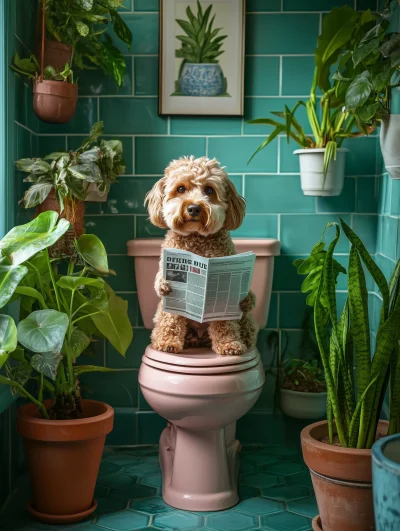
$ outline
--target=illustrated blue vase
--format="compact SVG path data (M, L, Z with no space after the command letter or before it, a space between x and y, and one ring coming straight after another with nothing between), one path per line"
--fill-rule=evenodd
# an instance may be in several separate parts
M185 63L181 71L179 79L179 88L181 93L187 96L208 97L213 97L221 95L224 91L224 76L221 68L219 64L193 63Z
M372 462L373 484L374 507L376 527L376 531L396 531L400 530L400 434L396 434L391 436L380 439L372 446Z

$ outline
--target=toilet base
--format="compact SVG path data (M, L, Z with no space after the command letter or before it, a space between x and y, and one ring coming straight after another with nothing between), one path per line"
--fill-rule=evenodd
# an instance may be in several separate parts
M169 423L162 433L160 440L160 462L163 480L162 489L162 495L166 503L178 509L194 511L218 511L230 508L237 504L239 500L237 489L239 465L239 455L241 446L238 440L230 440L232 428L215 430L204 432L189 430Z

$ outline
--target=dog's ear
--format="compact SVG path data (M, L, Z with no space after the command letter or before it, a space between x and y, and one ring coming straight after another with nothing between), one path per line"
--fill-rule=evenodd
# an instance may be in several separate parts
M232 182L228 178L226 181L228 189L228 206L225 220L224 229L229 230L234 230L241 226L245 215L245 208L246 204L244 199L238 194Z
M163 203L164 192L165 182L165 177L161 178L146 195L144 204L149 206L148 207L149 218L152 224L160 228L168 228L165 222L162 209Z

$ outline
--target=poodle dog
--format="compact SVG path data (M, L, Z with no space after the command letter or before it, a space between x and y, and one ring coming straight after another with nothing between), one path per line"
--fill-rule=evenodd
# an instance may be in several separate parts
M191 156L172 161L166 169L163 177L154 186L145 198L151 222L159 228L169 228L162 247L179 249L192 252L204 257L220 257L234 255L236 251L228 231L236 229L241 225L245 214L245 200L239 196L227 175L216 159L198 158ZM250 313L255 305L255 295L250 292L240 304L243 315L240 320L210 322L208 330L214 352L223 355L242 355L256 344L257 327ZM185 317L164 312L160 301L154 320L155 326L152 333L152 347L165 352L177 353L183 350L189 321ZM160 298L172 292L168 283L164 278L161 258L154 289Z

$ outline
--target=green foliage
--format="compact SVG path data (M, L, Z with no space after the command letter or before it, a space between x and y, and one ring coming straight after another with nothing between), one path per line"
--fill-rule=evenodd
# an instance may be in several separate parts
M100 195L104 195L108 193L112 183L116 181L117 177L125 172L125 163L123 159L123 149L121 141L99 139L104 130L103 122L96 122L92 128L89 138L85 140L77 151L51 153L42 159L36 158L22 159L16 162L17 169L30 175L23 180L34 184L25 192L22 202L26 208L34 207L42 203L47 197L51 190L55 190L59 203L63 207L65 197L74 200L84 200L87 194L91 183L95 183Z
M39 75L41 71L39 63L34 55L32 55L28 58L20 58L18 52L15 52L13 62L10 66L14 71L31 79L36 79ZM63 71L57 72L53 66L49 65L45 66L43 74L43 78L46 80L60 81L73 83L73 72L67 62Z
M105 74L114 77L118 87L122 85L126 69L125 60L120 50L114 45L111 36L105 31L112 26L115 35L130 48L132 41L132 33L118 12L118 8L123 7L124 0L47 0L46 7L46 26L48 35L53 39L73 47L73 59L75 66L80 69L86 69L101 68Z
M331 222L327 227L334 227L336 234L326 250L323 238L325 231L307 259L293 262L299 273L307 276L302 285L302 292L310 292L306 303L314 308L314 327L326 380L328 395L327 415L331 443L335 423L340 443L344 447L370 448L375 440L377 426L380 416L380 410L387 385L387 375L390 375L390 418L389 433L400 431L400 379L398 362L400 333L400 298L399 294L400 260L389 283L371 257L359 237L341 219L341 226ZM338 321L335 289L338 273L347 273L334 258L334 252L341 235L341 229L351 244L348 271L348 300ZM375 352L371 352L368 299L364 266L369 271L381 292L383 301L380 321L377 333ZM355 379L353 375L353 366L355 366Z
M253 124L273 126L273 130L250 158L249 163L257 153L266 147L280 134L286 134L288 144L292 139L303 148L325 148L324 159L324 173L326 174L331 161L336 159L337 148L341 146L344 139L372 132L377 122L388 113L388 95L390 91L392 75L397 71L400 65L400 39L398 33L386 34L388 24L385 18L373 14L370 10L358 12L347 6L335 8L323 18L322 31L318 38L315 53L315 67L309 98L306 102L298 101L291 111L286 105L284 111L271 113L277 118L259 118L248 122ZM299 107L305 107L312 135L307 135L295 116ZM322 92L321 98L317 97L317 87ZM330 73L334 67L335 73L331 78Z
M222 49L223 42L227 37L227 35L218 35L222 28L217 28L213 29L215 18L212 14L213 4L208 6L204 13L199 1L197 1L197 16L194 15L189 5L186 10L187 20L176 19L176 21L186 35L178 35L177 38L182 43L181 48L176 50L175 57L183 59L182 65L187 62L190 63L201 63L214 64L218 63L218 57L224 53Z
M76 405L80 397L78 375L88 372L109 370L104 367L86 366L73 366L75 360L89 348L95 337L106 337L123 356L132 341L132 327L128 318L127 302L117 297L101 276L109 273L107 257L103 244L95 235L85 235L74 242L79 254L66 265L67 275L58 274L57 262L50 262L48 250L68 229L70 223L60 218L56 212L49 211L41 214L30 223L13 228L0 242L0 295L3 305L11 299L20 301L21 311L20 320L17 327L11 317L0 314L0 367L4 367L6 376L0 375L0 383L11 387L12 391L32 401L40 410L44 418L75 418L79 413ZM52 407L47 411L44 406L44 400L49 397L53 399ZM37 397L30 393L33 382L37 386ZM46 168L42 160L36 167ZM60 410L60 404L65 404L66 410Z

